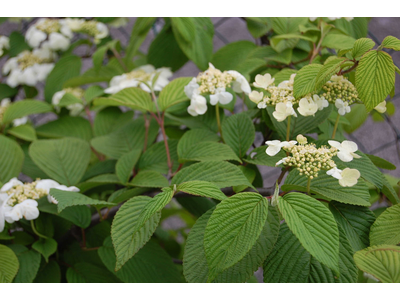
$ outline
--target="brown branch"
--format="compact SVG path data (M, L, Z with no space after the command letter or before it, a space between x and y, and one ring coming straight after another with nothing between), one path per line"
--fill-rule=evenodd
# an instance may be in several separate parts
M337 75L343 75L351 72L352 71L358 66L359 62L357 61L356 61L353 66L346 70L340 70L339 74Z

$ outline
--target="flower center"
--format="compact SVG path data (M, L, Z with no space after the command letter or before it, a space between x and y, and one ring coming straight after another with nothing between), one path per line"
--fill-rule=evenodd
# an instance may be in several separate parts
M41 31L46 32L44 33L48 34L59 31L61 27L58 21L59 20L46 19L43 23L36 25L36 28Z

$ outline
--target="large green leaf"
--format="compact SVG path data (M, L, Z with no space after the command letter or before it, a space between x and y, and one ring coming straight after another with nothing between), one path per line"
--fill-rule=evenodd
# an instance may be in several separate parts
M184 163L188 161L214 161L233 160L238 162L242 162L241 161L232 149L232 148L225 144L212 142L200 142L193 146L185 152L183 156L179 157L179 162Z
M240 193L222 201L213 212L206 226L204 237L204 248L209 268L208 282L214 280L219 273L239 262L254 245L259 237L268 215L268 202L266 198L256 193Z
M290 193L285 195L279 202L279 209L289 227L299 240L305 249L309 252L319 261L334 271L339 275L339 235L336 222L328 209L320 202L306 195L299 193Z
M190 181L179 184L177 187L177 191L180 191L189 194L199 196L207 197L218 200L224 200L227 198L225 194L221 192L221 190L214 184L210 182L202 181Z
M230 163L221 161L219 162L203 162L197 163L182 169L172 178L171 184L179 184L188 181L199 180L212 182L220 188L231 186L242 185L246 185L252 187L251 183L247 179L244 175L242 171L236 166Z
M379 280L384 283L400 283L400 247L391 245L376 245L378 246L373 246L360 251L354 254L354 259L358 267L363 271L373 276Z
M400 204L398 204L388 208L379 216L371 227L370 235L371 245L379 245L381 244L396 245L400 243Z
M81 117L64 116L54 121L49 122L36 128L36 131L39 136L47 138L52 138L73 137L80 138L89 142L92 137L92 129L89 121Z
M329 199L348 204L364 206L370 206L368 188L363 180L358 180L357 184L351 187L342 187L338 182L338 180L324 173L319 173L317 177L311 180L310 191L315 194L320 195ZM285 181L285 183L282 187L282 191L289 191L294 189L303 192L307 191L307 177L299 175L298 170L292 170L289 174Z
M325 63L319 71L315 83L315 90L319 90L328 80L330 80L331 76L334 75L339 72L341 65L347 60L346 58L338 57L332 57L332 59L326 61Z
M53 95L57 92L62 90L64 83L68 80L79 75L81 70L81 58L77 56L73 55L69 55L61 58L55 65L53 69L48 76L46 82L44 93L45 98L46 102L51 103Z
M141 154L141 149L133 149L133 150L129 152L122 155L118 160L115 167L116 174L121 181L123 183L127 183L137 162L138 161Z
M51 260L46 264L42 265L34 281L34 283L60 283L61 281L61 272L60 267L56 261L55 260Z
M168 174L167 154L164 141L162 141L154 144L146 150L146 152L142 154L137 165L137 169L142 171L147 170L151 170L156 171L163 174ZM178 140L167 140L168 143L171 160L173 164L173 171L175 171L178 167L177 146Z
M111 106L123 106L128 107L133 109L149 111L155 111L155 107L150 95L148 92L146 92L140 88L134 87L130 87L122 90L108 97L102 97L94 99L93 103L94 105Z
M7 246L3 245L0 244L0 283L11 283L17 274L19 267L19 262L17 257L13 251L9 248Z
M126 57L127 61L132 61L134 57L137 53L141 44L142 44L146 37L148 32L149 31L156 20L156 18L154 17L139 17L138 19L137 17L135 24L132 29L132 31L130 37L129 43L126 50Z
M172 199L173 193L172 189L168 189L153 198L142 196L135 197L125 203L118 211L113 221L111 234L117 258L116 267L116 271L120 269L123 265L143 247L150 238L157 226L161 216L160 212L163 207Z
M24 247L23 251L16 253L19 263L20 267L16 276L14 280L15 283L30 283L34 280L39 269L41 258L40 254L34 250L30 250Z
M145 136L146 132L144 124L145 122L143 118L138 118L117 129L109 134L100 136L92 139L91 144L96 150L112 158L119 159L122 155L131 151L134 149L138 149L142 150L144 146ZM158 133L158 126L155 120L153 118L149 127L147 144L150 144L154 141Z
M91 205L100 207L104 206L108 207L109 206L113 206L116 204L108 202L96 200L79 193L75 192L65 191L52 188L49 194L55 198L58 202L57 207L59 213L61 213L65 208L80 205L78 206L85 205L83 206Z
M279 220L278 211L273 207L269 207L267 220L256 243L246 255L236 264L222 272L215 278L214 282L225 282L229 283L236 282L244 282L248 280L258 268L267 255L271 251L278 236L279 230ZM208 274L208 267L203 244L204 236L204 232L208 221L214 209L211 209L198 219L190 232L185 247L183 262L183 270L186 280L191 283L203 283L207 282Z
M393 61L390 55L383 51L371 50L362 57L356 70L356 87L360 98L364 103L369 112L380 103L385 100L393 88L395 80L395 70Z
M226 70L236 70L236 67L243 63L249 55L251 51L257 47L253 42L247 41L241 40L243 41L238 41L230 43L221 48L215 52L212 58L211 63L218 69L222 71Z
M208 68L208 64L211 60L213 49L213 40L214 30L212 22L210 18L202 17L195 18L190 18L194 25L194 37L189 43L187 40L187 34L182 33L182 26L176 26L176 23L172 23L172 27L174 35L180 47L187 57L191 59L200 69L204 70ZM186 27L183 31L187 32Z
M357 282L357 269L352 257L353 252L347 240L343 230L339 226L340 241L339 258L340 275L338 279L331 270L319 262L307 252L293 233L289 229L287 224L283 224L280 229L277 243L271 253L264 262L264 282L276 283L293 282L305 283L309 282L332 283L336 282L347 283L353 283Z
M240 158L244 156L252 144L255 138L255 130L254 125L252 121L248 115L244 113L240 113L226 118L222 124L222 131L224 142L232 148L236 155Z
M33 161L49 176L60 183L70 186L78 183L81 179L90 161L91 152L89 144L81 139L71 138L62 138L64 139L52 140L35 140L30 146L29 153Z
M73 266L74 270L78 274L80 279L83 279L87 283L119 283L121 282L115 275L111 273L103 266L98 265L86 262L79 262Z
M28 124L24 124L16 127L13 127L7 131L7 133L12 135L23 140L28 141L33 141L37 139L36 132L32 125Z
M324 38L322 42L321 46L334 49L344 49L351 48L353 47L355 43L355 39L352 37L347 35L334 33L328 33Z
M34 100L23 100L12 103L5 111L2 121L4 123L8 123L15 119L23 117L32 114L38 114L52 111L52 107L48 104L46 102Z
M191 81L192 77L182 77L176 79L172 81L166 86L162 90L157 101L160 110L165 111L169 107L187 100L189 100L184 91L184 87Z
M116 256L112 244L111 239L107 238L104 242L103 246L99 248L98 253L102 261L109 271L115 274L121 281L128 283L151 283L182 282L182 277L179 271L173 263L171 257L159 246L154 242L150 240L144 247L137 252L135 256L128 260L122 268L116 272L114 270L116 263Z
M315 91L315 86L317 78L317 76L322 67L322 65L316 64L309 64L311 65L307 65L301 69L297 73L294 81L293 92L295 98L299 98L309 93L311 93Z
M108 134L128 123L133 119L134 111L128 111L123 113L120 108L116 107L106 107L97 113L94 122L93 128L95 136L99 136Z
M178 156L182 157L186 155L184 154L197 144L201 142L207 142L205 141L214 142L218 142L221 138L216 134L206 129L193 129L188 131L183 135L179 141L177 148Z
M17 177L21 171L24 160L24 154L21 148L18 143L11 139L0 134L0 182L5 183L14 177Z
M338 202L334 201L330 201L329 208L334 216L336 221L343 229L354 251L358 251L365 248L369 246L369 236L370 228L374 221L375 221L375 217L371 210L365 207L345 204Z
M133 186L144 187L159 188L163 187L167 187L169 184L168 180L161 174L155 171L151 170L143 170L145 171L141 171L136 175L135 176L129 184Z

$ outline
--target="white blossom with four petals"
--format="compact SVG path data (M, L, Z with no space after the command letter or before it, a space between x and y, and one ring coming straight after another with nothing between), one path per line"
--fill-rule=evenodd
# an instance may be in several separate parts
M385 113L387 109L386 105L386 101L382 101L384 102L379 103L374 109L380 113Z
M338 109L338 113L341 115L345 115L345 114L350 112L351 110L351 109L348 102L344 102L344 101L340 99L336 99L335 104L336 108Z
M255 81L253 84L254 86L258 88L262 88L267 89L275 80L275 78L271 78L273 77L268 73L267 74L261 75L260 74L256 75L255 80Z
M331 146L339 150L338 155L337 153L338 158L342 160L344 162L349 162L353 160L353 158L361 158L361 156L355 153L358 149L358 148L357 144L351 141L344 141L341 143L336 141L330 140L328 142L330 146Z
M289 102L284 103L284 102L277 103L275 107L275 111L273 113L274 118L279 122L280 122L284 121L287 117L292 115L296 117L298 116L293 108L293 107L292 103L288 101Z
M267 141L266 143L268 146L266 150L266 153L270 156L274 156L278 153L279 153L282 147L290 148L297 144L297 141L291 140L293 141L285 141L281 142L280 140L273 140L271 141Z

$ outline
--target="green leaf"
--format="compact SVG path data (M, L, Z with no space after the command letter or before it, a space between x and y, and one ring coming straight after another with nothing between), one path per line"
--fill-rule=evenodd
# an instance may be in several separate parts
M239 41L230 43L222 47L217 51L213 55L211 62L216 68L222 71L232 70L236 70L237 66L245 62L251 51L258 47L252 42L248 41Z
M94 128L93 126L95 136L100 136L108 134L112 132L126 124L133 119L133 111L128 111L123 113L120 108L116 107L107 107L97 112L94 122Z
M172 189L168 189L153 198L142 196L135 197L126 202L118 211L114 219L112 226L111 235L117 258L116 266L115 270L117 271L146 244L155 230L159 222L161 216L160 212L163 207L172 199L173 193Z
M378 245L383 244L392 245L396 245L400 243L400 204L398 204L388 208L379 216L371 227L370 235L371 245Z
M214 34L214 30L212 22L210 18L202 17L195 18L190 18L193 22L195 26L194 37L189 43L182 35L180 28L177 28L172 22L172 27L174 35L180 47L187 57L193 61L200 69L204 70L208 68L208 64L211 60L213 49L213 43L212 39Z
M343 229L354 251L358 251L365 248L369 246L369 234L371 225L375 222L375 216L368 208L364 207L345 204L338 202L334 201L330 201L329 208L333 215L336 221Z
M400 200L398 194L394 189L393 187L382 173L383 181L383 187L382 192L389 200L393 205L400 203Z
M141 187L149 187L156 188L167 187L169 184L168 180L161 174L155 171L150 170L140 171L132 180L129 185Z
M7 131L7 133L12 135L23 140L28 141L33 141L37 139L35 129L29 124L25 124L15 127L13 127Z
M100 136L92 139L91 144L95 149L111 158L119 159L124 154L136 149L142 150L144 146L145 136L145 132L146 132L144 124L145 122L143 118L138 118L130 122L110 133L106 135ZM153 118L150 123L147 142L149 146L155 139L158 133L158 127L156 122Z
M207 224L204 236L204 247L209 269L208 282L214 280L218 274L240 261L253 246L259 238L263 227L267 219L268 211L268 203L266 198L256 193L239 193L221 202L213 212Z
M179 184L184 182L196 180L212 182L220 188L239 185L246 185L252 187L251 183L247 179L239 168L234 165L230 163L221 161L215 162L202 162L194 164L184 168L177 173L172 179L171 184Z
M19 31L15 31L11 33L9 37L9 46L10 44L9 55L10 57L14 57L25 50L30 50L30 48L28 44L26 43L24 35L18 32Z
M20 101L14 102L5 110L2 122L5 123L9 123L15 119L23 117L32 114L36 114L48 112L52 111L52 107L48 104L42 101L32 100L24 100Z
M191 81L192 77L182 77L176 79L172 81L166 86L162 90L157 101L160 110L165 111L169 107L187 100L189 100L184 91L184 87Z
M121 281L128 283L151 283L182 282L182 277L179 271L173 263L171 257L158 245L153 241L150 240L135 256L128 260L122 268L116 272L114 270L116 263L116 258L112 244L111 239L107 238L104 242L103 246L99 248L98 253L102 261L109 271L115 274Z
M179 157L179 162L184 163L188 161L214 161L233 160L238 162L242 162L236 155L232 149L226 144L211 142L201 142L187 150L183 156Z
M42 137L48 138L52 138L73 137L82 139L89 142L92 137L92 129L89 121L81 117L64 116L56 120L47 123L40 126L36 128L37 134Z
M181 157L185 156L185 153L199 143L208 141L213 142L218 142L221 138L216 134L206 129L193 129L188 131L183 135L179 141L177 148L177 152L179 157Z
M396 166L390 162L380 157L368 154L365 154L376 167L388 170L395 170L396 168Z
M294 33L299 32L299 25L304 25L308 22L308 18L302 17L298 17L294 18L290 17L273 17L272 19L271 17L273 31L274 30L277 34L283 34Z
M332 75L334 75L339 72L341 65L347 60L346 58L338 57L332 57L332 59L326 61L325 63L319 71L317 77L315 84L315 90L320 90L325 83L331 79Z
M24 160L24 154L21 148L18 143L11 139L0 134L0 182L4 183L9 181L12 177L17 177L21 171Z
M148 63L152 65L156 68L166 67L170 67L172 72L179 70L188 60L186 56L180 48L175 38L171 27L166 25L165 25L160 32L156 35L155 39L151 43L147 55L147 59Z
M299 98L315 91L315 86L318 74L322 67L322 65L316 64L309 64L311 65L307 65L301 69L297 73L294 81L293 92L295 98Z
M84 93L84 97L87 103L89 103L95 98L100 96L104 94L104 89L101 87L97 85L93 85L86 89Z
M16 276L14 280L15 283L32 283L36 276L40 266L41 259L41 255L37 252L33 250L28 250L26 247L24 252L16 253L19 263L20 267Z
M263 165L273 167L275 167L277 162L283 158L287 156L286 155L284 151L280 151L279 153L274 156L270 156L266 154L266 150L268 146L261 146L251 150L249 157L242 160L246 162L255 165Z
M246 155L246 151L250 148L255 138L255 130L254 125L252 121L248 115L244 113L240 113L226 118L222 124L222 130L224 142L231 147L237 156L241 158Z
M267 220L256 243L246 255L236 264L222 272L215 278L214 282L246 282L254 273L259 267L268 254L272 249L279 233L279 218L277 210L273 207L269 207ZM185 247L183 261L183 272L187 281L191 283L203 283L207 282L208 274L208 267L203 244L205 228L210 217L214 209L211 209L200 217L190 231Z
M368 38L362 38L355 41L352 51L352 56L355 58L357 58L365 54L365 52L369 51L370 50L375 46L375 42L372 40Z
M79 262L73 266L80 279L84 279L86 283L119 283L121 282L115 275L111 273L103 266L101 266L86 262Z
M269 31L271 30L271 22L268 17L246 17L247 27L248 30L254 38L259 38L264 35Z
M177 197L176 199L179 204L182 205L183 208L196 217L200 217L210 209L216 206L216 202L204 197L199 197L189 196L187 197Z
M350 113L348 113L344 116L350 123L350 125L343 124L343 128L347 133L351 133L353 132L361 126L365 122L369 115L366 108L364 104L355 104L353 105L352 105Z
M155 111L155 107L152 101L150 94L146 92L140 88L134 87L130 87L122 90L115 94L111 95L108 97L102 97L94 99L93 104L96 106L102 105L107 106L123 106L128 107L133 109L149 111Z
M294 234L289 229L287 224L282 224L280 229L278 241L271 253L264 262L264 282L276 283L291 282L301 282L306 283L310 282L331 283L357 283L357 269L352 257L353 252L345 235L342 229L339 226L339 239L340 243L339 254L339 262L340 274L339 278L328 268L320 263L306 251Z
M15 96L18 92L18 88L12 88L6 84L4 83L0 83L0 97L1 99L8 98Z
M83 193L91 189L99 186L110 185L120 185L122 184L119 180L117 176L114 174L103 174L96 176L84 182L79 183L77 186L80 190L82 194Z
M48 262L49 257L57 251L57 247L58 245L56 241L54 239L50 238L45 239L41 238L39 240L32 244L32 248L41 254L42 254L45 259L46 262Z
M61 58L55 65L53 69L48 76L46 82L44 93L45 98L46 102L51 103L53 95L58 91L62 90L64 83L68 80L79 75L81 68L81 59L77 56L73 55L69 55Z
M356 263L358 268L367 273L368 273L384 283L400 283L400 247L391 245L376 245L360 251L354 254L354 259Z
M339 275L339 235L336 223L330 211L320 202L306 195L299 193L290 193L285 195L278 203L280 211L289 227L299 240L305 249L309 252L319 261L334 271Z
M321 46L334 49L342 49L351 48L355 44L355 40L353 37L341 34L331 33L330 33L326 36L325 36L322 42Z
M141 150L139 149L134 149L129 152L124 154L119 158L115 167L116 173L116 174L122 183L127 183L137 162L138 161L141 154Z
M137 53L141 44L142 44L146 37L148 32L149 31L156 20L156 18L154 17L138 17L132 29L128 46L127 45L125 57L126 56L126 61L132 61L134 57Z
M400 40L397 38L393 36L387 36L382 42L381 47L382 47L395 50L396 51L400 51Z
M137 165L137 169L142 171L147 170L151 170L156 171L163 174L167 174L168 172L167 155L164 141L162 141L154 144L146 150L146 152L142 154ZM168 143L170 155L173 165L173 171L177 170L178 166L177 147L178 140L168 140Z
M72 268L68 268L66 274L66 278L68 283L87 283L84 277Z
M75 192L59 190L54 188L51 188L49 194L52 196L58 201L57 208L58 213L61 213L65 208L73 206L82 205L86 205L84 206L90 205L94 206L105 207L113 206L116 204L108 202L96 200L79 193Z
M381 102L384 101L391 91L394 85L395 79L395 73L393 61L390 55L383 51L371 50L362 57L356 70L356 87L359 94L359 98L363 101L368 111L370 111Z
M59 266L57 262L53 260L50 260L49 263L45 264L39 271L34 281L36 283L60 283L61 281L61 271Z
M216 185L210 182L202 181L197 181L199 180L195 181L191 181L182 183L177 186L177 191L180 191L189 194L199 196L207 197L218 200L223 200L227 199L227 196L223 193L221 191Z
M291 122L290 126L291 128L290 133L291 131L290 139L294 138L299 134L303 134L315 132L318 126L326 120L329 116L332 111L333 106L332 105L320 111L317 111L314 117L308 116L306 117L299 114L297 117L291 117ZM274 107L268 106L267 109L269 115L277 132L281 136L282 140L286 140L286 135L288 118L285 121L279 122L273 117Z
M71 138L62 138L64 139L52 140L37 140L32 143L29 148L29 153L33 161L49 176L53 179L62 184L69 186L77 184L84 174L90 160L91 152L89 144L81 139Z
M18 271L19 267L19 262L17 257L11 249L4 245L0 245L0 266L1 264L0 273L0 283L11 283L16 275Z

